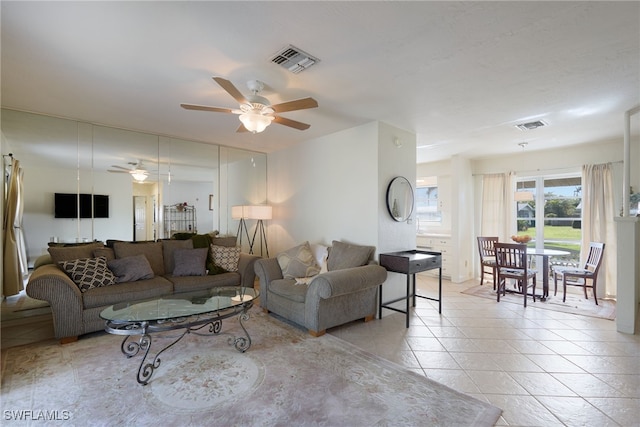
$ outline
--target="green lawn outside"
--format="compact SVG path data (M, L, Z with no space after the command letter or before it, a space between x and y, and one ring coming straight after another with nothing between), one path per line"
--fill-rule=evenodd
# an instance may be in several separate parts
M545 247L551 249L568 250L574 255L579 256L581 244L581 230L573 228L569 226L545 226L544 231L544 238L546 242ZM519 231L517 235L528 235L535 238L536 234L536 227L531 227L524 231Z

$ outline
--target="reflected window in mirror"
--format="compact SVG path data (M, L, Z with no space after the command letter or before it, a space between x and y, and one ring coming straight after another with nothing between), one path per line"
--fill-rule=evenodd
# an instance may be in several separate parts
M410 182L404 177L399 176L393 179L390 183L387 189L387 204L388 212L395 221L402 222L407 221L413 212L414 204L414 197L413 188Z
M437 176L431 176L427 177L421 177L416 180L416 212L417 230L418 234L426 233L429 226L440 225L442 221L442 214L438 197L438 180Z

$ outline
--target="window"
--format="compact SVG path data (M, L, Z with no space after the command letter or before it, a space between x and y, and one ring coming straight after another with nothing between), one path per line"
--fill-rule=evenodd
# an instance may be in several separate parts
M541 248L565 250L571 252L571 256L554 261L565 263L579 263L581 240L581 215L582 189L580 176L548 176L544 177L518 179L517 186L518 191L531 191L535 196L533 201L516 202L518 235L530 235L532 239L529 245Z
M428 226L439 225L442 221L442 213L439 207L438 194L438 185L436 176L428 177L418 178L416 182L416 211L417 233L425 233Z

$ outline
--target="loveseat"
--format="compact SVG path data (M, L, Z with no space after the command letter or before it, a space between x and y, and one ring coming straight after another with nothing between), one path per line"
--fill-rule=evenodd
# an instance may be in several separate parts
M377 310L377 293L379 286L386 280L387 271L371 259L376 249L370 246L360 246L333 240L332 246L328 248L321 245L311 245L306 242L280 254L273 258L260 258L254 265L260 286L260 306L267 312L272 312L307 329L312 336L321 336L330 328L360 319L367 321L374 319Z
M52 310L55 335L62 343L74 341L80 335L105 329L105 321L100 318L101 311L114 304L155 297L176 292L187 292L219 286L236 286L253 287L255 279L254 264L259 257L240 252L235 246L235 238L214 239L211 248L194 248L193 239L136 243L128 242L112 242L108 247L101 242L69 247L49 247L51 262L41 262L31 275L26 287L26 293L31 297L49 302ZM222 256L224 262L219 265L210 262L214 248L218 257Z

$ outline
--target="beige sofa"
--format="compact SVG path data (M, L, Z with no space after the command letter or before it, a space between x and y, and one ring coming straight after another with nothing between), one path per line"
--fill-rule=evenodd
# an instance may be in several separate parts
M175 250L193 248L192 239L137 243L115 242L112 248L105 246L100 242L79 246L49 248L52 263L41 262L31 275L26 288L26 294L33 298L48 301L52 310L55 335L62 343L75 341L79 335L97 331L104 329L105 321L100 318L101 311L114 304L154 297L175 292L184 292L220 286L238 286L253 287L255 279L254 264L259 257L240 252L237 271L203 275L190 275L183 272L179 275L171 274L179 270L174 260ZM151 278L82 289L61 267L65 261L105 258L117 259L132 258L143 254L152 270ZM228 247L236 244L234 239L213 239L213 244ZM181 254L190 254L183 250Z

